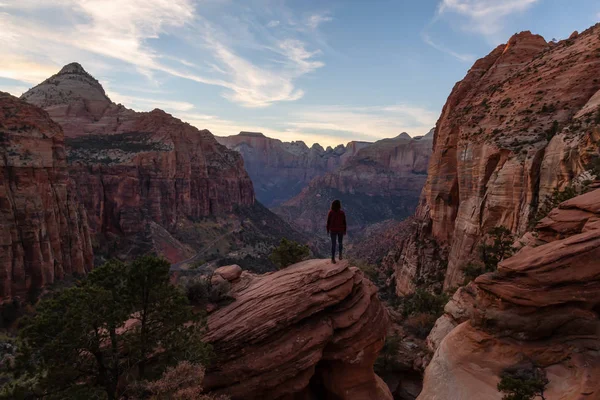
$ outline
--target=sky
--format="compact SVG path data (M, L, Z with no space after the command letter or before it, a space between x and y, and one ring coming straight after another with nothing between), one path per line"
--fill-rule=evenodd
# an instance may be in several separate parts
M63 65L76 61L101 82L112 100L141 112L160 108L187 122L220 136L234 135L243 130L260 132L285 141L302 140L308 144L335 145L353 140L372 141L406 132L412 136L423 135L433 127L454 84L463 77L476 59L484 56L515 33L526 30L543 35L547 40L567 38L574 30L581 31L600 21L600 0L226 0L0 0L0 89L17 96L59 71Z

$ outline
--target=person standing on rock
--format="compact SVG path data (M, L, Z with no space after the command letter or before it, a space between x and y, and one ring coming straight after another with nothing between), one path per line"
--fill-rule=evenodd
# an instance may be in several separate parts
M327 221L327 233L331 236L332 256L331 261L335 264L336 241L339 242L339 259L342 260L343 242L343 237L346 233L347 226L345 213L341 208L341 204L340 200L334 200L331 205L331 208L328 214Z

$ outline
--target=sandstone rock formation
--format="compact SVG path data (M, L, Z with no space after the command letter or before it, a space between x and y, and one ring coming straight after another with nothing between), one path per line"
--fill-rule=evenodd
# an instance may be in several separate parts
M589 180L593 176L591 165L599 156L598 143L600 136L600 59L598 55L600 26L597 25L569 39L551 46L540 36L525 32L515 35L504 45L499 46L487 56L477 61L462 81L456 84L443 110L436 127L433 153L427 179L416 215L420 221L410 239L402 241L385 262L396 270L396 285L398 294L405 295L415 290L415 281L439 285L438 277L445 276L444 288L457 287L462 281L462 267L478 256L478 247L487 232L493 227L504 226L520 237L528 230L536 213L537 206L556 189L563 190L567 186Z
M383 344L389 319L377 297L374 285L366 279L358 269L349 266L346 260L335 265L325 260L309 260L274 273L258 276L244 272L239 276L223 272L222 277L231 276L233 303L209 315L206 340L214 346L217 360L213 368L207 371L203 386L217 394L229 394L233 400L334 398L342 400L374 400L393 399L388 388L373 371L373 364Z
M465 399L500 400L502 396L495 388L504 369L523 363L532 363L544 368L549 381L545 398L564 400L590 398L600 398L600 319L598 315L600 304L600 192L598 189L563 203L535 227L539 240L536 247L526 246L515 255L500 264L498 272L482 275L469 285L458 290L446 308L446 314L438 320L429 340L430 345L436 352L426 371L423 391L418 399Z
M90 227L99 245L99 253L125 257L149 251L158 251L175 262L191 255L192 250L180 242L194 227L194 222L204 217L231 213L239 206L251 206L255 203L252 183L244 169L241 157L218 143L209 131L201 131L160 110L144 113L135 112L110 101L99 83L78 64L74 63L66 66L57 74L25 93L22 98L45 109L65 129L70 173L75 182L79 196L87 210Z
M369 225L389 219L402 219L412 214L417 204L419 195L427 177L427 168L432 149L433 131L427 135L412 139L406 132L393 139L384 139L358 151L356 155L348 159L345 164L335 171L313 180L300 194L276 208L275 212L295 226L306 232L322 232L324 228L324 220L332 200L336 198L341 200L350 222L349 229L354 233L360 233Z
M333 149L329 146L326 150L316 143L310 149L303 141L286 142L266 137L262 133L248 132L242 132L238 135L216 138L220 143L240 153L243 157L245 166L254 184L257 199L268 207L275 206L291 198L298 193L314 178L335 170L361 149L371 144L366 142L349 142L346 146L340 145Z
M84 274L93 268L92 246L85 211L78 200L76 187L68 176L63 133L59 125L53 122L45 111L5 93L0 93L0 283L0 300L31 295L44 286L73 273Z

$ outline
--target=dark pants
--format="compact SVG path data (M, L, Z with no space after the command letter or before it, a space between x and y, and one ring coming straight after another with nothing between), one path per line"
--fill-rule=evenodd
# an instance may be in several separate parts
M343 245L343 236L344 236L342 232L330 232L331 237L331 241L332 247L331 246L332 255L332 259L336 258L335 257L336 245L336 240L339 241L339 256L342 257Z

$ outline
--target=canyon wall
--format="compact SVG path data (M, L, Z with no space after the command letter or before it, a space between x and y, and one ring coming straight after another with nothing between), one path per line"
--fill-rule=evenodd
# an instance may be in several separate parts
M210 132L199 130L160 110L144 113L136 112L110 102L101 85L78 64L74 63L66 66L57 74L25 93L21 98L47 110L51 117L61 125L65 132L70 174L75 182L79 196L87 210L90 228L95 235L100 253L125 257L157 250L174 262L188 257L194 252L179 240L194 228L194 222L204 217L232 213L239 206L251 206L255 203L252 183L243 166L242 157L217 142Z
M316 178L298 195L273 210L302 231L322 233L325 228L325 219L332 200L340 199L347 214L350 233L361 234L368 225L391 219L401 220L412 214L418 202L420 192L427 178L427 168L432 149L433 131L423 137L413 138L404 133L395 138L380 140L369 146L360 150L335 171Z
M466 286L459 289L445 308L445 313L437 322L428 339L429 348L436 353L425 372L424 387L419 399L427 400L440 398L458 400L475 398L485 400L500 400L503 396L496 388L503 371L513 368L542 368L549 382L545 390L545 398L565 400L600 397L600 335L600 320L598 316L600 296L600 188L562 203L537 224L533 234L529 233L521 240L525 245L516 255L503 261L495 272L482 275Z
M69 177L65 153L63 132L60 126L52 121L45 111L0 91L0 300L19 296L23 301L27 295L35 296L39 289L70 274L86 274L93 266L93 254L86 213L78 199L77 186Z
M238 152L242 155L245 167L253 182L256 192L257 200L269 207L276 206L296 195L314 178L335 170L343 164L361 149L371 144L366 142L349 142L346 146L340 145L333 149L329 146L326 150L316 143L310 149L303 141L286 142L266 137L262 133L242 132L237 135L225 137L217 137L218 141L229 148Z
M514 35L505 45L500 45L487 56L477 61L463 80L456 84L445 105L436 127L433 151L427 178L416 213L418 223L414 224L414 234L399 243L383 262L395 271L396 290L399 295L411 294L415 289L417 281L431 285L441 285L439 277L445 277L443 285L446 289L458 286L463 282L462 269L469 261L477 260L479 246L490 228L504 226L518 236L530 229L539 205L556 190L562 190L571 185L579 185L592 178L591 166L598 156L600 88L600 26L595 26L580 34L574 33L569 39L556 43L548 43L540 36L525 32Z

